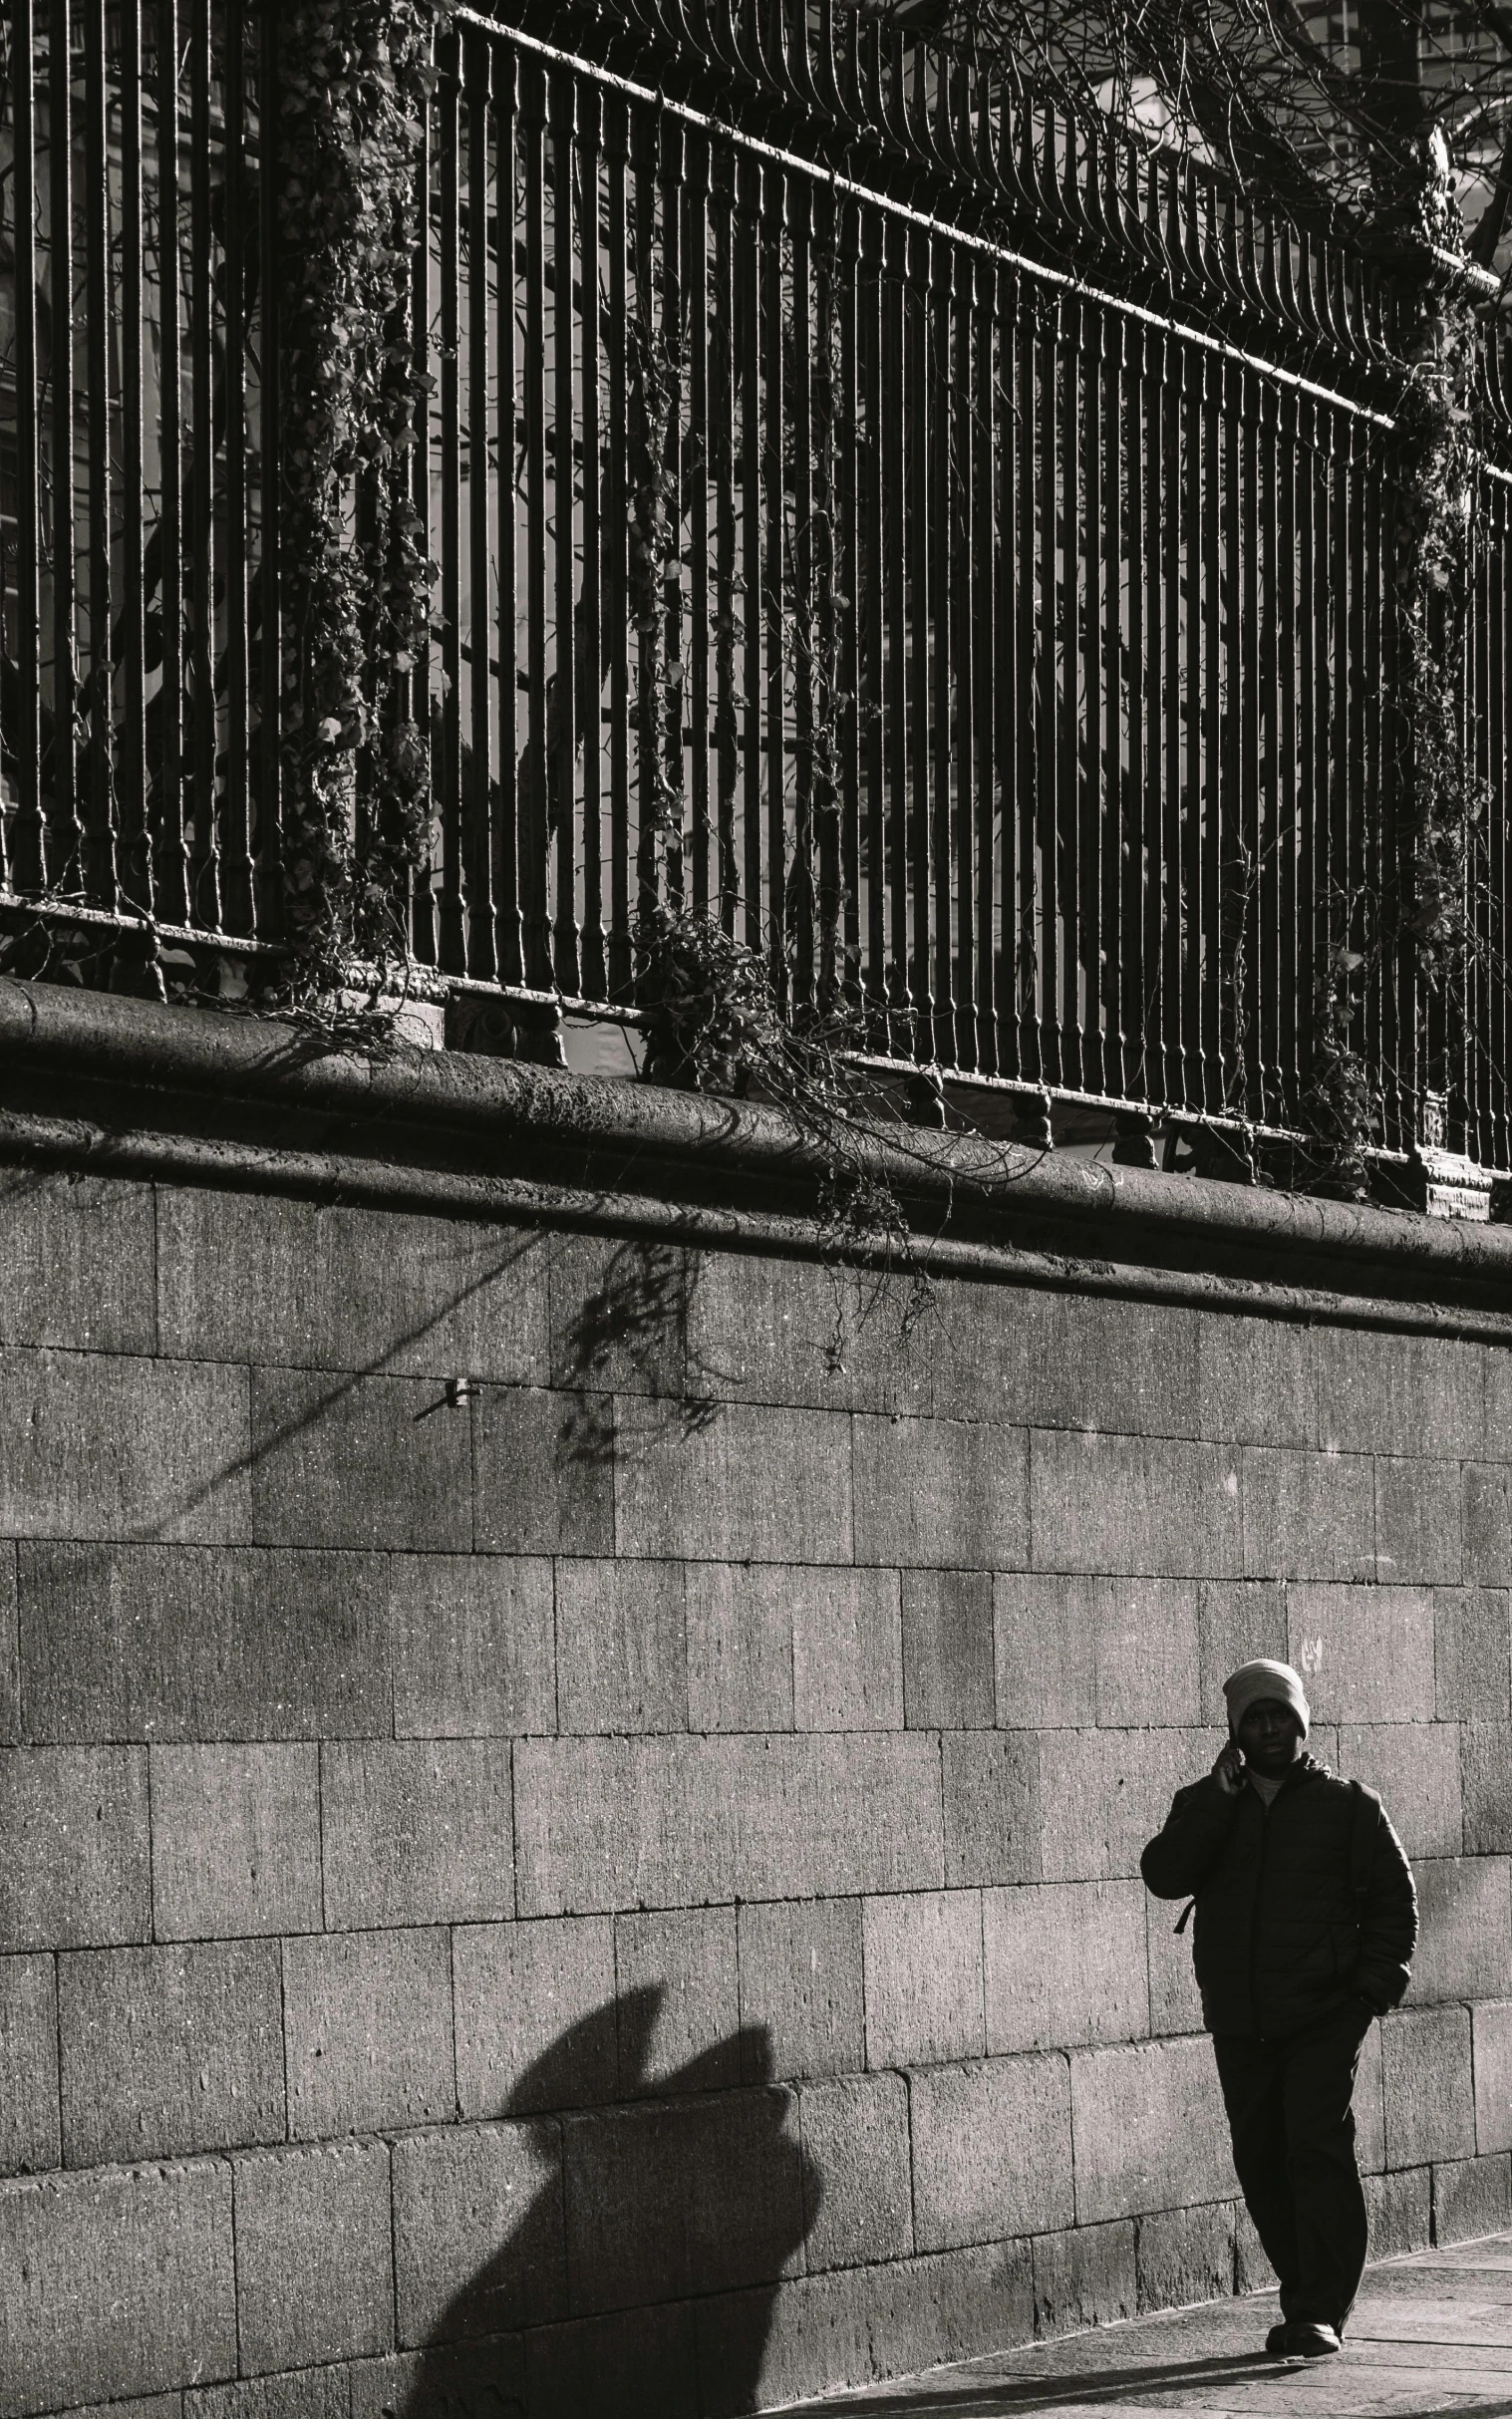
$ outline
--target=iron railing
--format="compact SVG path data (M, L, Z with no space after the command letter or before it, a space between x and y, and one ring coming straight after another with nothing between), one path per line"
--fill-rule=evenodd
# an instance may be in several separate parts
M1458 985L1429 981L1398 917L1412 858L1400 693L1395 410L1408 304L1385 271L1259 214L1199 164L1112 134L1099 142L989 71L817 0L651 0L610 27L556 8L507 26L463 12L443 47L425 158L427 237L415 266L415 337L437 380L414 488L439 568L429 653L414 672L433 764L432 862L405 907L414 963L436 977L634 1015L639 921L651 901L711 916L762 954L790 1008L848 1002L870 1051L986 1080L1291 1130L1307 1121L1321 977L1342 951L1360 962L1353 1040L1380 1092L1382 1143L1405 1144L1441 1094L1459 1147L1505 1168L1509 482L1512 431L1497 347L1485 343L1464 729L1486 801L1465 876L1472 944ZM277 331L266 283L276 179L276 12L237 0L8 0L1 133L0 540L5 900L170 948L273 949L280 943Z

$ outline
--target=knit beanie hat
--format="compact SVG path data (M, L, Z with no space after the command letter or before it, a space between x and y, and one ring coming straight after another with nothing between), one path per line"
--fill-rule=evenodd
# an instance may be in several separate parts
M1241 1666L1223 1683L1231 1731L1235 1729L1248 1708L1262 1699L1273 1699L1287 1704L1299 1718L1304 1739L1308 1734L1311 1716L1310 1708L1301 1678L1293 1667L1283 1662L1257 1658Z

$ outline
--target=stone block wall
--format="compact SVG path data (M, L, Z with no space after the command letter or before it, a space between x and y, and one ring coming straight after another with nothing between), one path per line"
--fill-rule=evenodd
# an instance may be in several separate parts
M0 1195L0 2419L130 2401L134 2419L701 2419L1262 2280L1235 2188L1176 1909L1146 1902L1136 1860L1176 1786L1213 1759L1223 1673L1249 1654L1286 1654L1309 1673L1324 1756L1382 1789L1416 1865L1425 1932L1410 2001L1369 2039L1358 2109L1380 2250L1512 2224L1511 1350L1419 1336L987 1283L937 1282L927 1304L804 1263L117 1180L8 1174Z

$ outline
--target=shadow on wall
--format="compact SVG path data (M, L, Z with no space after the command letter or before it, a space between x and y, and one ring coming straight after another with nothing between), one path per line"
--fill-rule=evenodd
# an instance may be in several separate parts
M720 1415L716 1389L730 1374L704 1364L691 1344L690 1327L702 1262L684 1247L632 1239L620 1243L608 1257L599 1283L583 1302L566 1333L567 1384L581 1388L561 1434L569 1458L590 1465L612 1465L618 1449L703 1433ZM628 1372L632 1391L617 1402L612 1391L616 1371ZM638 1420L629 1414L629 1404L644 1387L647 1406Z
M713 2044L670 2074L651 2077L651 2037L665 1992L656 1984L606 2003L564 2031L517 2082L502 2116L530 2123L544 2178L532 2202L489 2258L455 2292L433 2327L417 2373L397 2409L397 2419L679 2419L754 2411L777 2286L818 2214L822 2180L795 2137L793 2095L773 2087L771 2042L766 2027L752 2026ZM734 2297L723 2309L706 2300L697 2325L690 2299L723 2292Z

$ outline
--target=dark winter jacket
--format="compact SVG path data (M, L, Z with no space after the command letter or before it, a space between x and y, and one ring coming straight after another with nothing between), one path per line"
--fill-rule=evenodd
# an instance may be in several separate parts
M1211 1775L1177 1793L1163 1831L1145 1848L1140 1865L1148 1888L1161 1899L1195 1899L1194 1961L1206 2023L1212 2032L1279 2037L1329 2016L1357 1997L1379 2013L1397 2004L1406 1986L1417 1930L1416 1898L1406 1858L1392 1827L1372 1795L1340 1780L1306 1753L1290 1771L1269 1808L1252 1785L1228 1796Z

